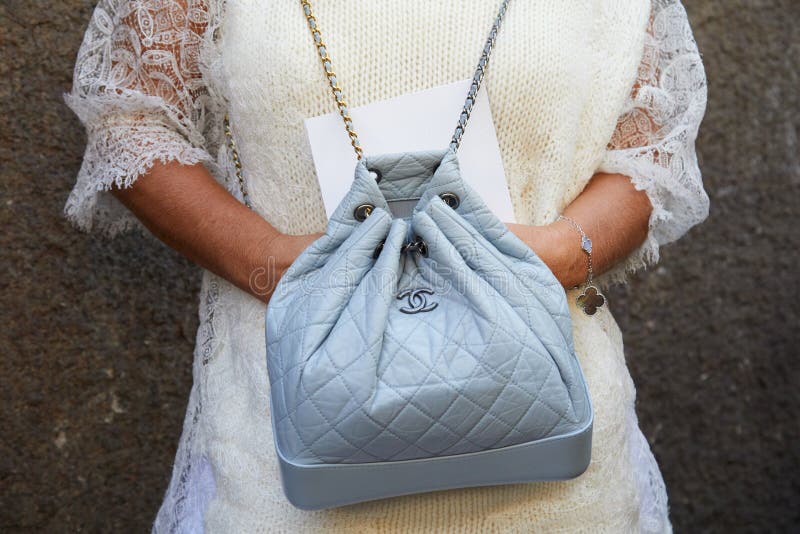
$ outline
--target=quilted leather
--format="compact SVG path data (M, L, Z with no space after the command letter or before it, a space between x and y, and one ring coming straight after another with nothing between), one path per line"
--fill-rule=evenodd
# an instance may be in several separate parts
M284 274L269 304L266 321L267 358L276 444L284 458L299 464L366 463L446 456L504 447L577 431L591 408L573 346L571 321L563 287L532 250L508 230L461 179L456 154L451 150L378 155L359 162L351 189L329 221L325 235L312 244ZM389 208L392 201L419 198L410 217L393 217ZM427 255L403 251L402 246L417 236L427 244ZM363 223L355 219L354 212L362 203L376 206ZM461 201L454 210L439 197L453 192ZM380 170L381 180L377 183L368 169Z

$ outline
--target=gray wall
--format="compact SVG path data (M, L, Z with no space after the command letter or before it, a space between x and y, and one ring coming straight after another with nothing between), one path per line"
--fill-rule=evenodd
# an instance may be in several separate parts
M0 5L0 91L1 233L0 380L0 488L0 531L142 531L149 527L166 486L189 390L199 274L196 268L151 238L131 234L110 242L75 232L62 219L61 210L80 163L85 135L59 96L69 87L75 54L94 2L90 0L35 1L5 0ZM663 470L669 489L676 531L789 531L800 527L798 420L798 274L800 165L798 151L800 52L800 4L795 0L685 0L710 79L709 107L698 148L712 204L711 218L677 244L664 249L661 266L609 294L625 335L626 353L638 390L639 417Z

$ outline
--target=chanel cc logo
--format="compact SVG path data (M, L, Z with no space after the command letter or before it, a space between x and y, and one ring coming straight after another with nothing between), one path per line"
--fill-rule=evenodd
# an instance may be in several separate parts
M411 289L401 292L397 297L398 300L407 299L408 307L401 307L400 311L407 314L413 314L430 311L434 309L439 305L436 302L428 303L427 295L433 295L435 291L425 288L420 288L416 289Z

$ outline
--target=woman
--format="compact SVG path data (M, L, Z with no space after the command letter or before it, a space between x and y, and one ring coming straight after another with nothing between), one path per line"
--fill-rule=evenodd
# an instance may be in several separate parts
M607 305L591 317L576 307L577 286L587 278L587 260L578 231L562 214L577 222L594 242L593 264L601 282L623 281L627 273L658 261L658 246L673 241L707 216L708 204L693 148L706 100L706 76L683 7L677 0L602 0L572 3L568 9L561 0L512 1L496 44L486 85L517 223L509 227L545 260L569 293L577 352L596 408L592 462L586 474L568 481L463 489L384 500L320 512L295 510L282 496L270 425L263 322L265 303L282 272L324 228L326 219L302 120L336 110L299 3L273 0L100 0L78 56L73 90L66 100L88 129L88 143L83 165L65 211L80 228L113 234L142 222L154 234L208 270L204 272L192 391L172 479L154 527L155 532L329 532L670 531L662 476L635 419L633 385L625 365L621 334ZM360 105L470 77L499 0L389 3L318 0L313 5L351 106Z

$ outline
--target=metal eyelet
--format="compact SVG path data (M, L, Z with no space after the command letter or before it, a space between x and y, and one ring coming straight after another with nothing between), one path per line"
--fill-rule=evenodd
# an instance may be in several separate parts
M373 259L377 259L380 255L384 247L385 241L381 241L375 249L373 253Z
M460 199L456 194L447 192L449 193L443 193L439 196L450 208L455 209L460 205Z
M374 205L368 204L362 204L355 208L354 213L354 217L357 221L362 222L371 214L375 207Z
M427 256L428 252L427 244L420 238L416 236L414 241L409 242L403 245L401 249L401 253L418 253L423 256Z
M374 178L376 182L377 183L381 183L380 182L382 178L382 174L380 170L376 169L368 169L370 176Z

